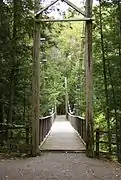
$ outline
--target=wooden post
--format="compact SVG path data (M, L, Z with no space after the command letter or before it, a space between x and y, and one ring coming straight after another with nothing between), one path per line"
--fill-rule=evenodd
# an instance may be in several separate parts
M93 157L94 153L94 149L93 130L93 116L92 99L92 21L91 19L88 21L86 21L86 39L85 56L86 74L86 155L90 157ZM91 18L92 18L92 4L93 0L86 0L86 17Z
M39 23L35 21L34 24L34 31L33 48L33 67L32 84L32 155L35 156L39 153L39 123L40 107L40 103L39 99L40 93L40 60L39 56L40 46L40 23ZM35 0L35 12L36 14L39 10L40 4L40 0Z
M26 145L29 145L29 127L26 127Z
M99 129L97 129L96 132L96 156L99 157L99 146L100 134Z
M65 105L66 117L67 119L68 107L68 98L67 85L67 77L65 77Z

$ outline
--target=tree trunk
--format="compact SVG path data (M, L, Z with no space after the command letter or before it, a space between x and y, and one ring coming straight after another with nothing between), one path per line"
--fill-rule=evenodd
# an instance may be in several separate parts
M11 81L10 84L10 89L9 102L8 116L8 122L7 120L8 124L12 124L12 120L13 108L14 92L14 81L13 74L10 80Z
M32 85L32 155L35 156L39 154L39 139L42 137L39 137L39 125L40 107L40 59L39 55L40 51L40 23L37 23L35 20L34 27L34 31L33 48L33 68ZM35 12L36 14L39 10L40 6L40 0L35 0Z
M110 117L109 104L108 89L108 85L107 81L108 83L107 76L107 69L106 65L105 50L104 45L103 34L102 19L102 9L101 0L99 1L100 3L99 9L100 13L100 29L101 45L102 56L103 70L104 81L105 91L105 96L106 106L106 110L105 115L106 113L105 117L107 121L108 133L109 151L110 153L111 151L111 139L110 124Z
M117 109L116 105L117 107L116 103L116 99L115 92L114 83L112 77L111 69L109 59L107 62L108 67L109 75L111 86L113 98L114 110L115 114L116 128L115 126L116 130L116 138L117 150L117 154L119 154L119 136L118 138L119 132L118 134L119 130L119 126L117 114Z
M119 26L118 25L119 29L118 27L119 31L118 35L119 37L118 45L119 51L119 56L121 56L121 19L120 15L121 9L120 1L118 1L118 8L117 6L118 17L117 18Z
M119 47L119 57L121 57L121 14L120 16L121 12L121 5L119 0L118 3L118 8L117 6L118 17L117 17L119 25L118 28L119 26L119 35L118 33L119 37L119 41L117 42L119 42L118 46L119 44L118 49ZM118 153L117 158L118 156L118 162L120 162L121 164L121 119L120 121L121 117L119 117L118 119L119 123L118 121L119 128L117 129L119 129L118 136Z
M86 58L85 56L86 74L86 155L89 157L93 157L94 155L94 143L93 126L93 113L92 96L92 20L88 21L86 21L86 41L85 52ZM92 0L87 0L86 3L86 14L87 18L92 18Z
M0 100L0 123L4 123L4 105L2 100Z
M12 122L13 108L14 96L15 94L14 95L15 90L14 92L15 88L15 71L16 59L16 55L15 50L16 52L16 42L17 32L16 28L17 28L17 5L18 7L17 2L16 0L13 0L13 11L14 13L13 18L14 16L13 25L13 30L12 45L12 50L11 54L12 66L10 78L10 89L9 100L8 115L8 123L10 124L14 123Z
M24 92L23 103L23 120L25 124L26 111L26 84L25 83L26 83L24 79Z

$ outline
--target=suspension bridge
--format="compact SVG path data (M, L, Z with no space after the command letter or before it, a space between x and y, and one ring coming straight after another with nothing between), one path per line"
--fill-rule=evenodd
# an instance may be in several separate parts
M36 157L19 160L0 160L0 179L7 179L11 180L18 179L34 180L35 179L50 180L48 179L57 180L66 179L74 180L87 179L85 180L91 179L95 180L100 179L111 179L116 180L121 179L121 167L112 163L107 162L95 159L90 159L89 157L99 157L100 153L100 143L108 144L107 146L111 147L111 142L103 141L100 140L102 135L106 134L107 136L108 132L100 131L98 128L94 133L93 126L93 115L92 92L92 20L93 22L92 13L92 0L86 0L85 11L84 11L79 8L74 4L68 0L60 0L66 3L72 8L83 16L83 18L75 19L43 19L42 13L59 1L55 0L46 7L40 10L40 0L35 0L34 34L33 55L33 70L32 93L32 109L31 126L19 126L12 124L0 124L0 146L2 147L4 152L8 146L10 152L11 151L16 152L17 146L14 142L15 139L23 142L25 138L24 146L27 146L26 150L28 151L31 150L31 155ZM84 21L84 28L85 42L82 43L82 46L85 50L85 54L86 94L86 105L85 118L75 115L73 109L71 109L68 99L67 90L65 96L65 115L57 115L56 108L51 112L51 115L44 117L40 118L40 92L41 94L40 85L40 38L41 40L40 27L42 22L75 22ZM17 133L23 135L25 132L25 137L17 138ZM65 80L65 85L67 86L66 78ZM116 144L113 140L113 145ZM82 41L80 39L80 44ZM88 156L86 158L85 154Z
M94 155L99 156L100 148L100 144L106 144L108 151L107 153L112 154L113 145L118 146L115 138L116 134L113 132L107 132L97 129L94 132L93 127L93 115L92 92L92 24L93 20L92 15L92 0L87 0L85 6L85 11L79 8L68 0L62 0L62 4L64 2L68 4L72 8L80 14L83 15L83 18L75 19L43 19L42 13L59 1L57 0L52 2L46 7L40 10L40 1L36 0L35 6L34 29L33 52L33 64L32 97L32 103L31 124L22 125L8 124L0 123L0 141L1 151L5 151L7 148L12 151L21 151L19 146L26 146L22 152L26 151L32 154L30 155L37 156L40 152L51 151L58 151L81 152L86 152L86 156L93 157ZM86 104L85 117L83 118L74 114L74 112L70 107L68 95L67 90L67 79L65 76L65 90L66 88L65 97L65 115L61 116L58 116L55 108L51 115L41 118L40 117L40 96L41 92L40 85L40 49L41 51L40 44L41 36L40 32L41 23L43 22L47 23L56 22L72 22L74 21L83 21L83 36L85 36L85 42L84 39L80 39L81 49L80 51L85 50L84 58L85 64L85 85L86 93L85 91L86 99L85 97ZM120 158L120 152L117 151L116 157ZM107 142L103 137L107 135ZM19 139L20 143L16 144L18 143L15 141ZM18 132L19 138L17 135ZM20 140L22 137L22 141Z
M45 140L45 142L44 140L40 146L40 150L43 151L56 151L75 152L85 152L85 144L82 139L80 135L79 135L77 131L75 131L74 127L74 125L77 126L76 121L75 123L73 118L72 122L71 120L72 124L67 120L65 116L57 116L49 133ZM73 126L71 125L73 124Z
M47 131L45 128L42 123L39 122L39 109L40 103L39 99L40 89L39 85L40 83L40 61L39 57L40 49L40 26L41 22L64 22L79 21L83 21L85 24L85 35L86 39L85 44L85 48L86 78L86 116L85 121L85 125L84 130L81 126L83 133L85 128L85 135L82 136L85 138L85 143L82 143L79 136L76 135L74 131L70 133L68 133L64 132L64 136L62 137L61 133L56 133L52 131L47 139L46 143L42 147L42 149L46 149L45 146L48 149L51 149L51 146L56 147L61 150L61 146L66 149L68 146L73 150L73 143L75 143L75 150L81 150L81 145L83 150L84 149L85 149L88 156L93 156L93 126L92 93L92 20L93 22L92 15L92 0L87 0L85 6L85 11L84 11L79 8L74 4L68 0L62 0L62 4L64 2L66 3L77 12L84 16L82 17L84 18L74 19L42 19L42 13L59 1L57 0L56 0L51 3L46 7L40 10L39 5L39 0L36 0L35 11L34 35L33 66L33 89L32 110L32 153L34 156L37 155L39 150L38 147L42 141L44 136L50 131L50 127L51 127L53 123L51 125L47 125ZM78 133L80 133L79 130L81 122L76 123L76 119L74 123L75 124L71 123ZM69 120L70 115L72 120L72 116L67 112L67 102L66 104L66 116L67 116ZM58 145L54 143L56 142L60 143L59 142L63 143L62 145ZM67 147L63 146L67 143ZM68 129L70 125L68 122ZM72 143L70 140L72 136ZM86 144L86 148L84 146L84 144ZM61 120L63 121L63 117ZM61 142L61 138L63 139ZM57 123L56 120L55 123ZM81 44L81 39L80 42ZM58 121L58 116L57 119Z
M92 13L92 0L86 0L85 11L82 10L68 0L60 0L66 3L72 8L83 16L83 18L75 19L43 19L42 13L59 1L55 0L46 7L40 10L40 0L35 0L34 34L33 55L33 69L32 92L32 107L31 126L28 126L0 123L0 147L3 152L8 148L9 152L20 153L20 147L18 149L18 145L15 140L19 141L20 146L22 141L24 146L26 145L27 152L31 150L31 155L36 157L21 159L2 160L0 155L0 179L2 180L6 179L13 180L15 179L30 180L40 179L45 180L78 180L83 179L88 180L107 179L117 180L121 179L121 167L118 165L113 163L95 159L87 158L90 157L99 157L100 153L100 143L106 144L109 147L108 158L111 153L110 148L112 144L116 145L114 133L112 133L110 141L102 141L101 136L103 135L107 136L108 132L97 130L93 131L93 115L92 92L92 20L93 22ZM70 108L67 92L65 94L65 115L57 115L56 108L52 110L51 114L48 116L40 118L40 92L41 94L40 85L40 38L41 40L40 27L42 22L73 22L84 21L84 30L85 42L82 43L82 49L85 49L85 61L86 97L86 103L85 118L81 117L74 114L74 110ZM116 157L121 157L118 153ZM21 134L25 136L20 138ZM21 152L25 153L25 149ZM19 137L16 136L18 132Z

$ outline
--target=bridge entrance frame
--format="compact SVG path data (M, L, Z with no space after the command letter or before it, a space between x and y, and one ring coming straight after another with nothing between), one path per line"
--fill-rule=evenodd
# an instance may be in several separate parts
M40 9L40 0L35 0L35 13L34 28L33 49L33 66L32 87L32 155L35 156L39 154L39 119L40 113L39 115L40 109L40 103L39 99L40 95L40 60L39 56L40 52L40 28L41 22L59 22L80 21L85 21L85 61L86 81L86 152L87 156L92 157L93 157L94 153L94 145L93 126L93 114L92 93L92 19L92 8L93 0L86 0L85 8L85 12L83 12L83 11L68 0L61 0L61 1L66 3L75 10L84 16L84 18L78 19L60 19L62 20L56 19L42 19L42 13L60 0L56 0L51 3L46 7L41 10Z

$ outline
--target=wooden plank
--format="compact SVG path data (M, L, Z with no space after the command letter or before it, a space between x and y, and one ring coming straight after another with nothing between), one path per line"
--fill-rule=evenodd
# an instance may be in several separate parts
M45 142L40 146L40 150L43 151L48 151L46 150L55 151L85 151L85 146L81 140L78 135L74 130L70 123L70 122L65 119L65 116L57 116L57 118L54 123L50 133Z
M70 21L75 22L87 21L93 20L95 19L87 18L71 19L42 19L38 18L40 19L35 19L36 22L72 22Z

